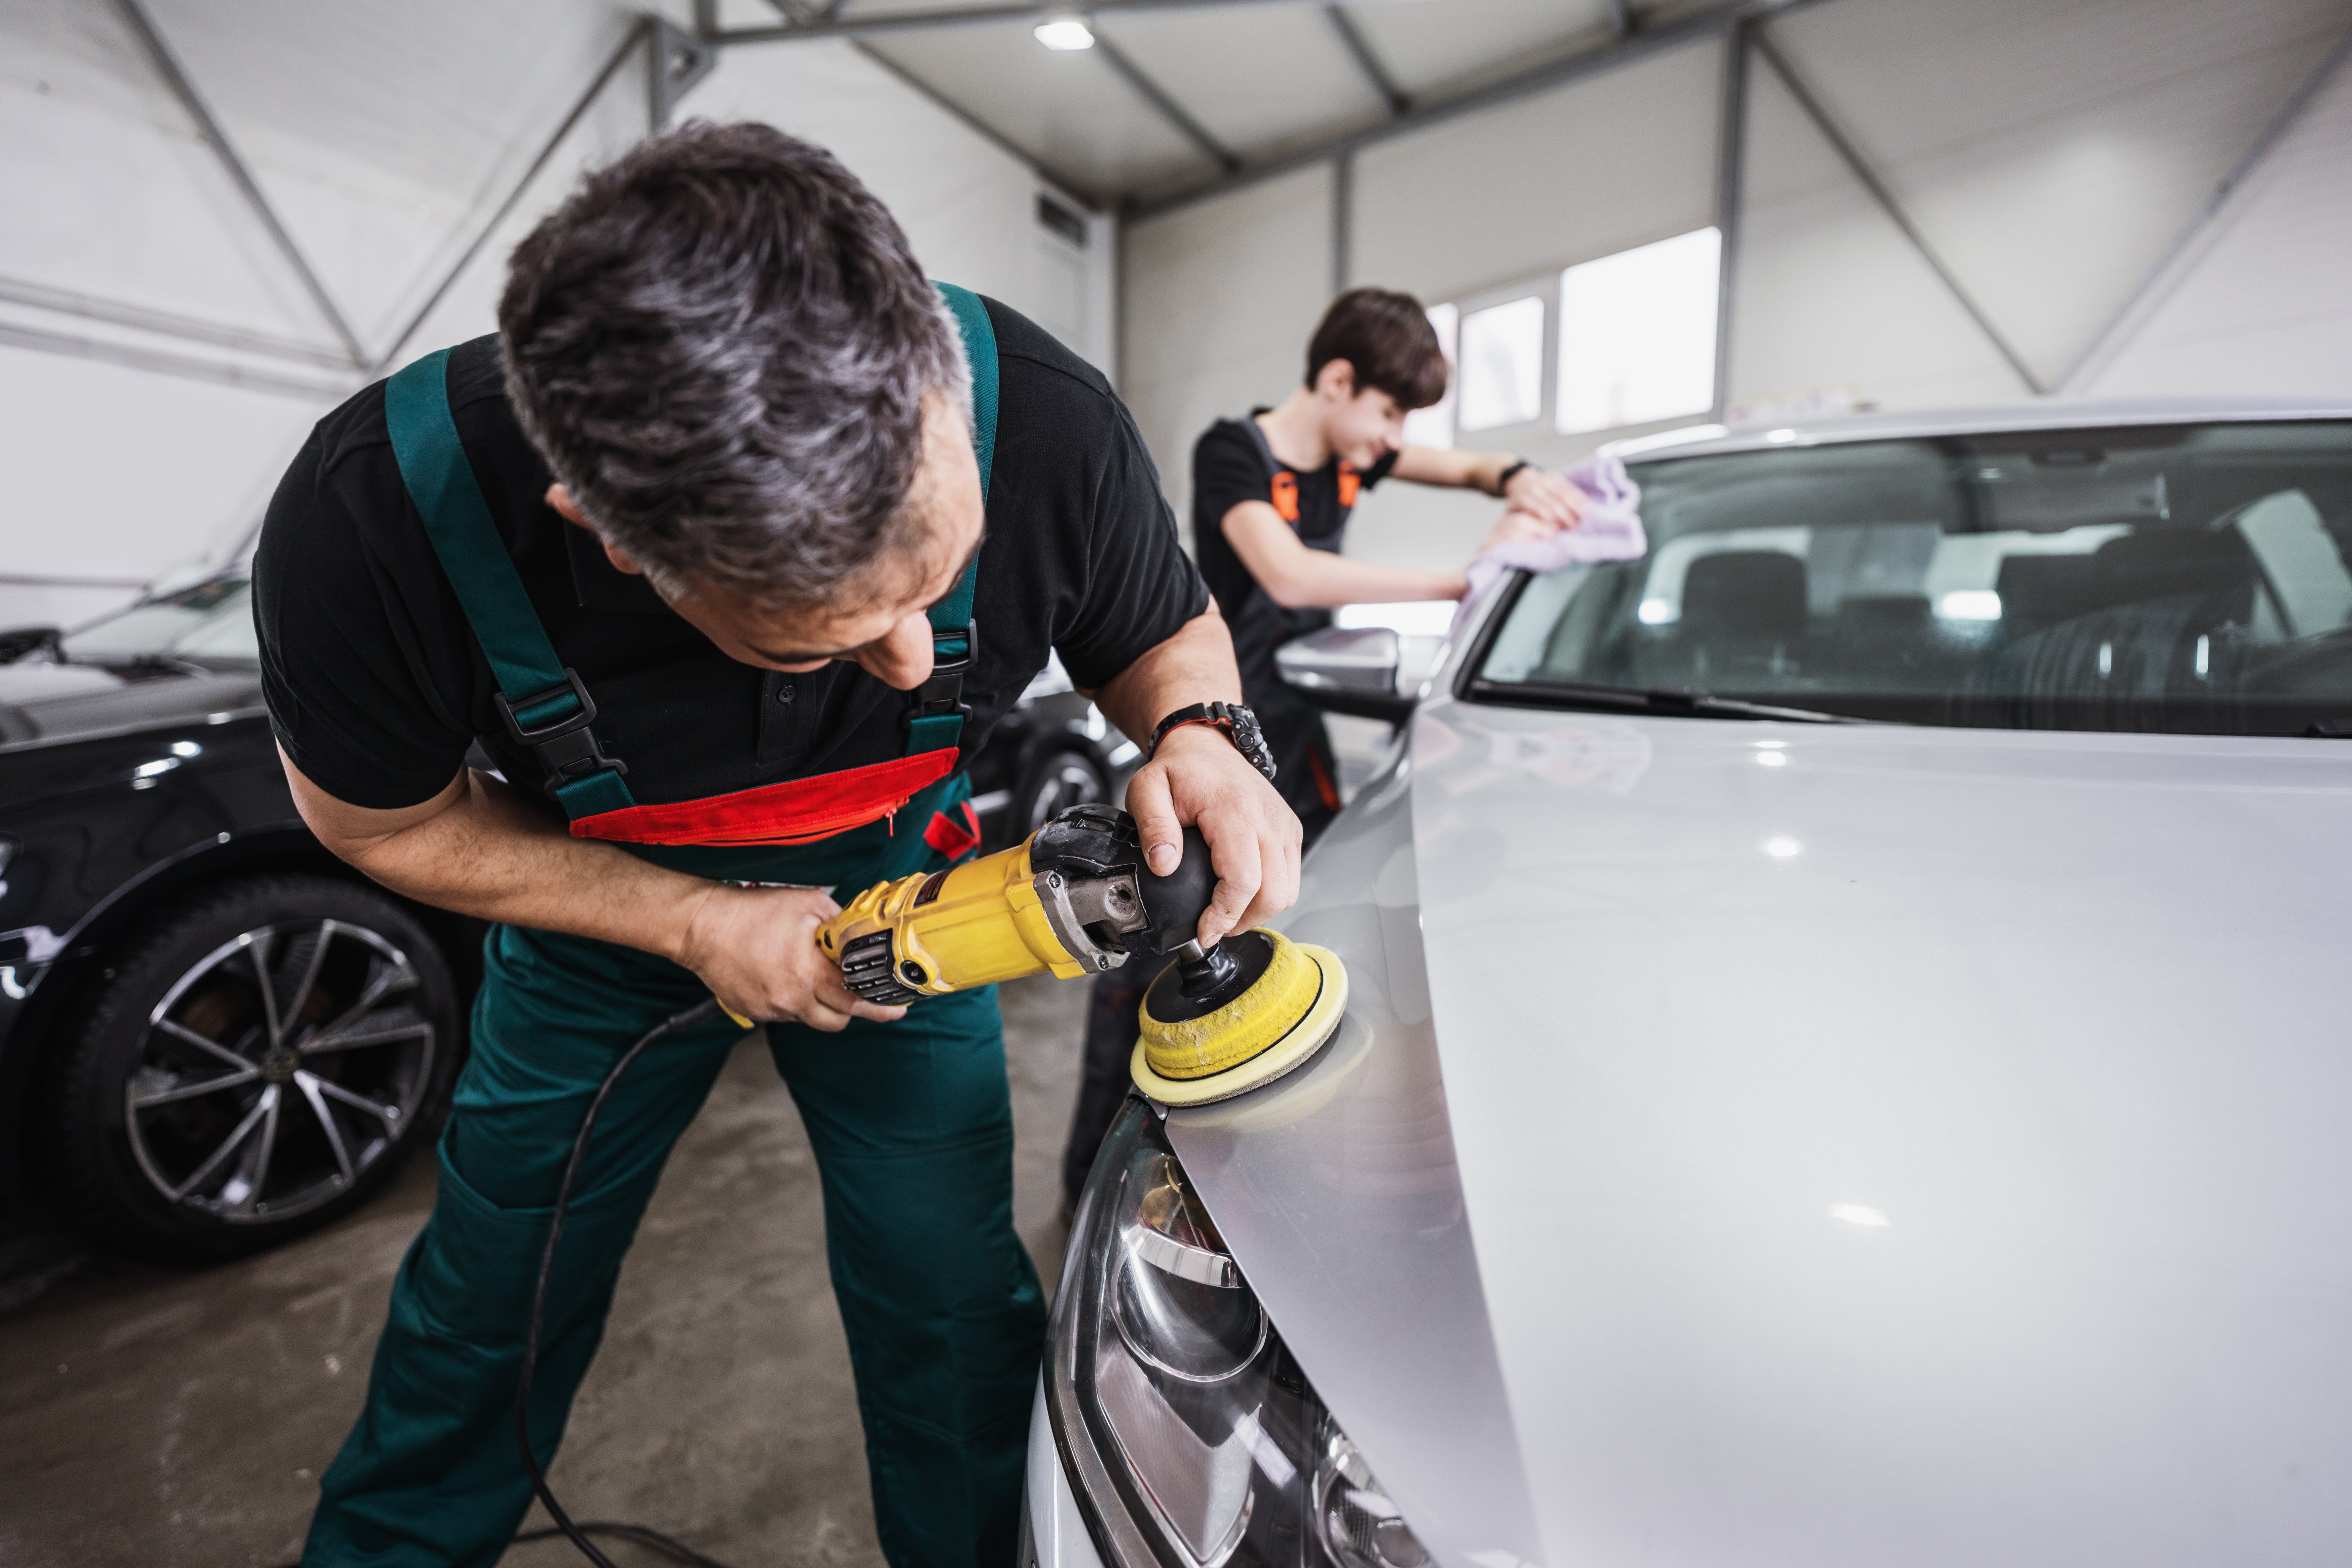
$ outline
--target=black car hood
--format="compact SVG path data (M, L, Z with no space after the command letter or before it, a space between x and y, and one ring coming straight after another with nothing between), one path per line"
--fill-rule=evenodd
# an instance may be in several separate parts
M43 661L0 666L0 750L93 736L214 713L240 713L258 709L262 702L257 668L196 672L121 671L99 666Z

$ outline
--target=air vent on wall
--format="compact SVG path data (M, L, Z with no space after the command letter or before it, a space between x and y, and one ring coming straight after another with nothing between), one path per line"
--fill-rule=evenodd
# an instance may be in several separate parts
M1087 245L1088 232L1085 218L1061 203L1041 193L1036 198L1036 214L1038 224L1082 249Z

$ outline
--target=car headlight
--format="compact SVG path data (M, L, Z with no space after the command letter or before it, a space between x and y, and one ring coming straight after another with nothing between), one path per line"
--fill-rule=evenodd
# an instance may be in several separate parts
M1430 1559L1354 1446L1321 1404L1231 1257L1147 1104L1131 1098L1100 1151L1077 1215L1051 1334L1047 1401L1058 1448L1105 1563L1122 1568L1423 1568Z

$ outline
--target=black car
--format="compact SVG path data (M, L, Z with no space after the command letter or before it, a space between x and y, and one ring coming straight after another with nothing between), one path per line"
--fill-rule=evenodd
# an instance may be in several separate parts
M261 700L247 581L233 573L156 597L81 631L0 633L0 1216L53 1214L93 1241L163 1261L200 1261L253 1251L325 1224L363 1201L440 1121L464 1047L467 1006L479 974L480 923L401 899L369 882L322 849L295 812ZM988 847L1013 842L1066 805L1110 796L1136 752L1055 669L1034 685L971 763Z
M969 766L985 849L992 851L1018 843L1069 805L1123 799L1126 781L1139 763L1139 748L1108 722L1089 698L1075 690L1055 658L1000 721Z
M368 882L321 848L295 813L262 704L247 581L231 574L152 599L76 634L18 633L1 641L0 781L0 1214L47 1208L95 1241L152 1258L186 1262L238 1255L317 1227L363 1201L439 1119L463 1048L466 1004L478 972L479 924L402 900Z

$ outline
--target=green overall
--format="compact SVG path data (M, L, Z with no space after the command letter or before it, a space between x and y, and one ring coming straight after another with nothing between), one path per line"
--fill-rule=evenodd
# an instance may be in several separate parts
M829 1269L849 1341L881 1548L894 1568L1010 1563L1014 1551L1026 1430L1044 1327L1043 1293L1011 1216L1012 1125L998 1009L992 989L926 1000L896 1025L854 1021L839 1035L771 1025L768 1046L802 1115L822 1173ZM323 1479L304 1564L488 1565L499 1558L532 1500L513 1435L512 1405L530 1300L557 1184L589 1100L614 1062L645 1030L708 994L688 970L636 950L568 935L502 925L489 933L470 1047L441 1145L435 1211L399 1267L361 1419ZM574 1394L596 1350L624 1256L674 1143L695 1116L741 1032L723 1019L658 1043L623 1079L603 1113L578 1184L551 1285L530 1423L541 1465L553 1458ZM562 715L565 679L479 497L448 419L442 355L395 376L386 405L404 476L509 702L523 724L543 731ZM628 847L654 860L715 878L857 888L949 861L919 834L880 820L814 843L782 847ZM942 287L962 325L975 379L976 444L985 496L996 419L993 335L975 297ZM615 770L597 767L550 783L572 818L632 804ZM967 797L969 780L958 771L921 790L898 814L918 826ZM910 713L909 752L956 744L960 714ZM932 618L943 653L970 619L971 574Z

